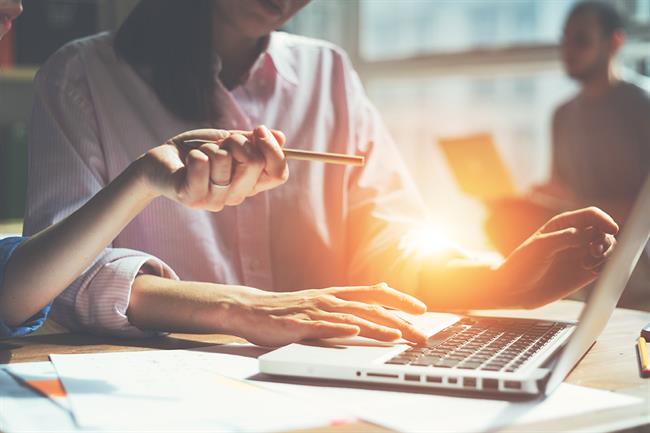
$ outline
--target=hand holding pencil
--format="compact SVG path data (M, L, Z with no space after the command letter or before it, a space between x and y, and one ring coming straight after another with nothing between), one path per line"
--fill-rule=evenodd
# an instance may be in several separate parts
M258 126L252 131L230 131L214 129L202 129L185 132L169 140L166 145L152 150L146 154L144 159L156 160L160 163L147 165L157 167L157 173L150 177L156 179L170 179L172 174L175 181L162 188L166 196L189 206L218 212L225 206L236 206L243 202L246 198L281 185L289 178L288 159L296 159L346 165L363 165L364 161L363 157L283 148L286 139L283 133L263 126ZM164 171L159 167L168 167Z
M363 156L350 155L344 154L325 152L320 152L297 149L286 148L282 148L285 158L289 159L309 161L320 162L334 164L356 166L362 166L365 164L365 160ZM198 146L210 142L202 139L193 139L191 140L185 140L184 143L191 146ZM274 131L272 132L276 133L279 131Z

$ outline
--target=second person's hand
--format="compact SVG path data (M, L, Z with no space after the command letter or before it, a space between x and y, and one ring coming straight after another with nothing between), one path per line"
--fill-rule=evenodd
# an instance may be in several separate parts
M614 236L618 231L618 224L607 214L594 206L557 215L543 226L509 256L498 271L501 277L501 289L507 292L494 294L502 297L501 304L519 307L535 308L568 295L596 279L606 260L613 250L616 241Z

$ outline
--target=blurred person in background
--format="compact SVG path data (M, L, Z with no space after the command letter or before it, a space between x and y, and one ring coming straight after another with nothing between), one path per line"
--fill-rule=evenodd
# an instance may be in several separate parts
M579 93L558 107L554 114L552 124L552 167L549 182L534 188L526 198L501 200L491 206L492 213L487 223L488 234L502 253L508 254L541 223L556 213L592 204L601 208L624 224L643 182L650 172L650 98L646 91L634 84L620 79L616 69L616 57L625 41L624 24L620 15L612 5L601 1L584 1L575 5L569 14L565 24L561 45L561 54L565 72L580 85ZM650 263L646 254L641 259L621 301L625 306L650 308L647 291L650 286Z

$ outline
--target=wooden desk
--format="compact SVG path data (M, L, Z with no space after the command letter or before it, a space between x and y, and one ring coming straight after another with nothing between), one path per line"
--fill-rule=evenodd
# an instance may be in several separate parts
M555 425L533 426L528 431L563 430L617 431L629 428L641 432L650 432L650 379L640 378L635 342L641 328L650 321L650 313L623 309L617 309L597 342L569 376L567 382L574 384L617 392L642 398L645 404L625 412L605 413L583 419L570 419L555 421ZM230 336L174 334L167 337L142 340L128 340L72 334L55 334L0 341L0 363L11 363L47 360L50 353L86 353L162 349L186 349L233 342L239 340ZM492 311L488 315L505 315L523 317L535 317L559 320L576 320L583 304L575 301L561 301L533 311ZM330 432L386 432L384 428L364 423L356 423L322 430Z

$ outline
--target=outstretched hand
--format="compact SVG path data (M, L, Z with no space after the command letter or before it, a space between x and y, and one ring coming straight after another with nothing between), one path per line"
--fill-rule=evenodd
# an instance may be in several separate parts
M534 308L564 297L583 287L596 279L606 260L613 250L616 241L614 237L619 228L615 221L606 213L594 207L563 213L554 217L514 251L499 268L501 286L508 292L503 295L508 298L510 305L529 308Z

